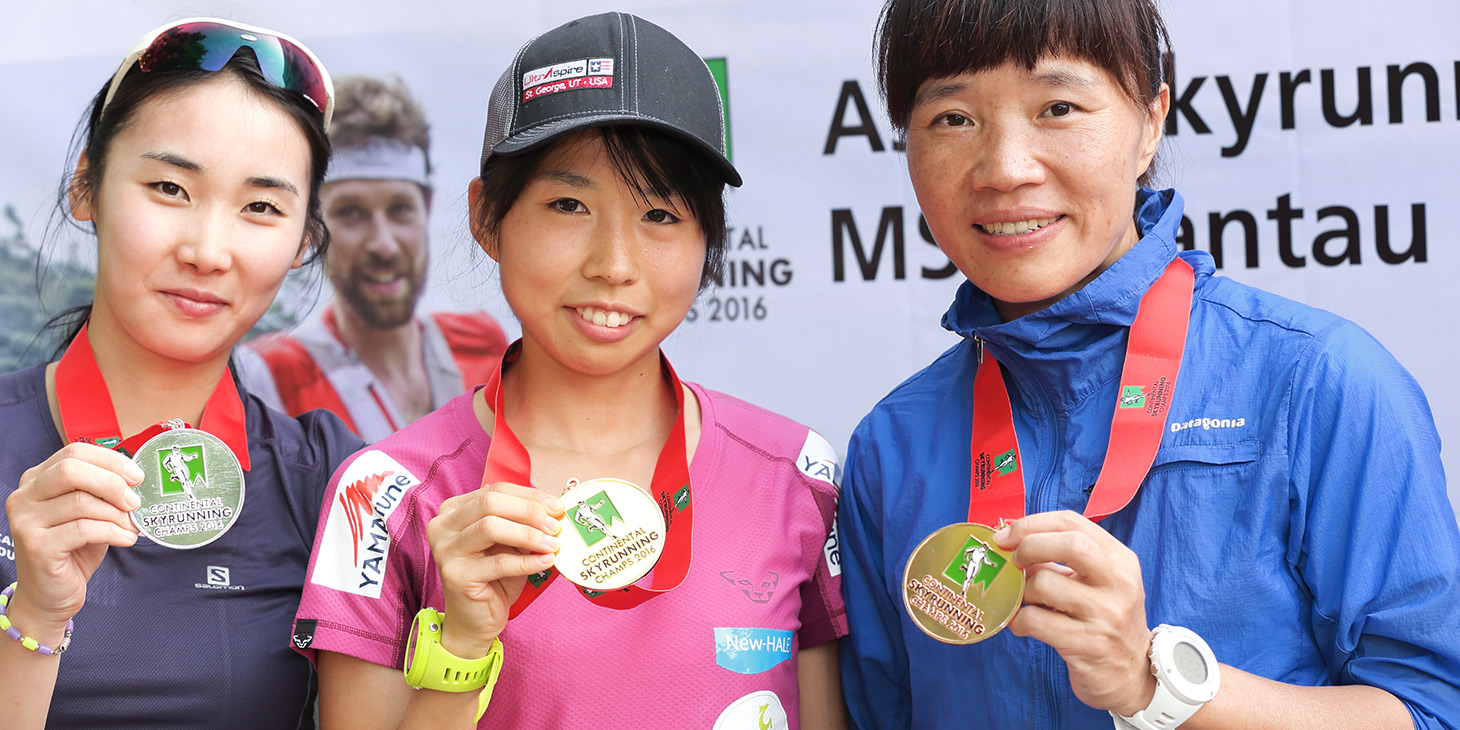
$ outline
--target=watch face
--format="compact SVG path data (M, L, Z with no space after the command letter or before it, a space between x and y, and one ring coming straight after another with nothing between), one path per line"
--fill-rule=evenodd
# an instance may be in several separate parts
M1208 673L1206 663L1201 654L1196 647L1189 643L1183 641L1176 644L1173 649L1173 657L1176 668L1183 678L1190 683L1200 685L1206 681Z

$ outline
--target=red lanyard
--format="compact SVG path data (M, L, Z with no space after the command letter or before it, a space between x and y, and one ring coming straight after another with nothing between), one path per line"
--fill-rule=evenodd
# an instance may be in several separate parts
M693 505L686 449L684 396L682 386L673 369L661 352L660 359L663 375L673 389L679 413L656 463L650 490L664 515L667 528L663 553L653 571L650 586L632 585L619 590L604 592L581 589L588 599L598 605L615 609L628 609L679 586L687 575L690 566ZM529 454L510 428L504 416L504 402L501 384L503 369L517 359L521 350L520 340L507 349L485 386L485 398L492 404L495 424L482 480L483 485L500 482L530 485L531 470ZM522 594L510 610L508 618L515 618L546 590L559 573L551 567L540 576L530 576Z
M1121 389L1112 420L1109 444L1101 470L1084 513L1095 522L1123 508L1131 501L1149 469L1161 441L1185 345L1194 286L1194 273L1189 264L1177 257L1142 298L1129 337L1120 383ZM973 392L973 436L971 442L972 465L968 521L988 525L1025 516L1024 464L1014 428L1012 407L1000 368L992 354L984 352L976 374Z
M88 325L84 324L61 358L55 372L56 396L68 442L91 443L118 450L130 456L155 435L178 424L170 422L158 423L131 437L122 437L109 391L97 365L89 340ZM245 472L250 468L244 409L230 372L226 367L219 382L204 408L199 428L217 437L229 446Z

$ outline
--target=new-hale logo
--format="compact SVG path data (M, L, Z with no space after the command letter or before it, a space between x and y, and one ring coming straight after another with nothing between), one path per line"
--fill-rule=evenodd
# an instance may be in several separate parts
M324 530L311 582L346 592L374 598L379 597L391 544L388 521L393 513L404 501L409 491L421 483L410 472L388 455L372 449L357 457L343 475Z

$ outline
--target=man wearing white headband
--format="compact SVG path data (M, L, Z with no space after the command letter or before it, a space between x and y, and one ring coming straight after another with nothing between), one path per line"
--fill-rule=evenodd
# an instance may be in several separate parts
M497 322L483 313L415 315L415 307L424 287L428 260L428 226L431 192L428 127L421 110L398 80L352 77L339 80L335 118L330 134L335 153L322 192L324 215L332 238L326 268L335 294L325 313L287 336L269 337L258 347L274 378L285 411L294 414L321 407L333 411L366 441L374 442L422 416L485 378L507 343Z

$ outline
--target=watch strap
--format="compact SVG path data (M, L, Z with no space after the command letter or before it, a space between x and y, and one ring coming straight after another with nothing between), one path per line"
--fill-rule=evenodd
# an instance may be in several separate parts
M1210 649L1200 637L1189 629L1163 624L1153 630L1152 643L1149 651L1150 669L1158 681L1150 705L1131 716L1126 716L1110 711L1117 730L1171 730L1181 725L1205 705L1205 701L1193 703L1173 692L1162 670L1161 661L1158 657L1161 639L1176 636L1177 640L1199 645L1205 656L1213 688L1219 680L1219 670L1213 661L1207 661L1211 656Z
M1203 705L1192 705L1184 702L1171 693L1167 687L1158 681L1151 703L1144 709L1131 716L1125 716L1112 712L1112 716L1117 720L1117 730L1126 730L1130 728L1137 730L1170 730L1179 726L1192 716Z
M452 692L466 692L485 688L488 692L494 686L501 669L503 649L500 639L494 639L486 655L477 659L469 660L458 657L441 645L441 637L444 626L444 614L429 607L418 612L412 626L412 650L408 652L408 660L403 670L407 684L415 688Z

